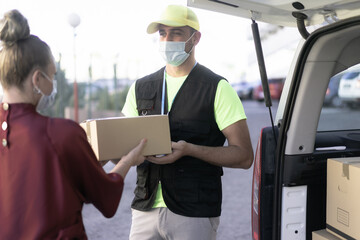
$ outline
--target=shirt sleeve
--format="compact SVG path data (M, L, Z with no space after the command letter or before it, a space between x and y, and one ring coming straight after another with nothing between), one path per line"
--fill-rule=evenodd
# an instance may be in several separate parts
M122 112L125 116L130 117L138 116L137 106L136 101L135 86L136 82L134 82L130 87L128 92L127 95L125 103L123 107Z
M66 122L53 120L49 128L49 135L52 140L66 174L68 175L70 183L72 184L74 189L82 200L87 203L91 203L106 217L111 217L115 214L122 195L124 181L122 177L115 173L106 173L98 161L90 145L87 140L86 133L77 123L69 121Z
M245 112L241 101L236 92L226 80L221 80L218 84L215 99L214 106L215 114L215 118L219 128L221 131L232 124L238 121L246 118Z

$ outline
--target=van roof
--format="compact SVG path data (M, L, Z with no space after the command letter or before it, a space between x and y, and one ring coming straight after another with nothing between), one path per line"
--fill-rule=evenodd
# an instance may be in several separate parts
M303 0L299 1L281 0L188 0L187 4L191 7L195 7L245 18L252 19L258 21L282 26L295 27L297 26L297 20L294 14L298 13L302 14L306 17L305 22L305 26L317 25L334 22L338 19L343 19L355 16L360 15L360 1L356 0Z

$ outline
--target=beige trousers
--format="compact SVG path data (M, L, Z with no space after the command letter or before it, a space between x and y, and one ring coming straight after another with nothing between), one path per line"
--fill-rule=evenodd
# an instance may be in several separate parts
M167 208L156 208L145 212L132 209L132 222L129 239L132 240L216 240L216 235L220 220L220 217L208 218L201 218L187 217L173 213Z

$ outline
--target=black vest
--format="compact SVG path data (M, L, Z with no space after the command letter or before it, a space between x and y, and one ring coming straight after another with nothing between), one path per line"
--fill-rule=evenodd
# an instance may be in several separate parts
M220 216L221 210L222 194L221 177L223 173L222 168L192 157L186 156L171 164L161 165L154 164L147 161L137 167L137 186L135 190L135 197L132 204L132 208L144 211L151 209L155 199L158 184L161 180L163 197L168 208L174 213L191 217L215 217ZM214 103L218 82L223 78L198 63L188 76L179 90L173 102L169 116L171 136L172 141L182 140L199 145L210 146L223 146L226 139L216 124L214 112ZM136 98L139 115L152 115L161 113L161 102L164 67L158 71L137 81L135 87ZM167 103L164 110L167 112Z

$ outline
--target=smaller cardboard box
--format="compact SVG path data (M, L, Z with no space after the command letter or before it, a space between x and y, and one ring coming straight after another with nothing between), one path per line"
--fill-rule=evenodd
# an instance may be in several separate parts
M355 157L351 158L340 158L328 159L327 164L327 189L326 222L326 229L333 234L338 236L343 239L360 239L360 203L359 205L360 197L360 157Z
M80 124L87 134L88 140L94 151L99 161L112 160L116 160L127 154L131 150L140 143L141 139L146 138L147 142L144 151L145 156L171 153L171 143L168 115L148 115L150 116L128 117L107 118L86 120Z
M313 231L312 234L312 240L341 240L341 239L327 231L325 230L327 229L321 229L323 230Z

